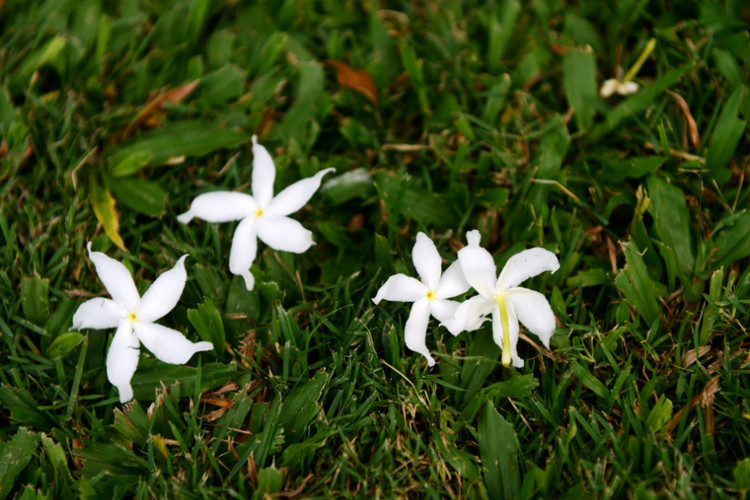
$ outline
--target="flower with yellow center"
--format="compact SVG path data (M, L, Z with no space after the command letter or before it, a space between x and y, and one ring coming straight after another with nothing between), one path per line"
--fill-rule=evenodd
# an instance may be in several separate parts
M502 348L502 361L505 366L512 364L516 367L522 367L524 363L517 353L517 344L519 333L519 320L549 348L549 342L556 326L555 318L548 301L541 293L516 286L527 279L546 271L555 272L559 267L559 262L554 254L542 248L532 248L513 255L508 261L498 277L495 264L491 254L485 249L479 246L481 235L477 230L467 232L468 245L458 252L458 259L466 280L479 294L463 302L457 309L453 317L444 324L454 335L466 330L476 330L484 321L487 315L491 315L494 341Z
M179 300L187 278L184 262L188 255L182 256L172 269L161 274L142 297L138 293L129 270L121 263L100 252L92 252L90 242L88 248L89 258L95 265L97 274L112 298L93 298L80 305L73 317L73 328L78 329L90 328L95 329L117 328L107 353L106 366L108 380L118 388L121 403L134 398L130 381L139 361L139 348L141 343L160 360L172 364L184 364L197 352L211 350L214 346L209 342L190 342L181 332L154 323L173 309Z
M429 366L433 366L435 362L426 346L426 332L430 315L442 322L452 317L460 303L448 299L464 293L470 288L463 276L458 262L453 262L441 276L442 260L432 240L426 234L419 232L413 249L412 259L420 280L399 273L390 277L378 291L373 301L376 305L383 299L390 301L414 302L405 327L405 344L411 350L421 354L426 358Z
M256 135L252 136L253 150L252 196L241 192L218 191L206 193L198 196L192 202L189 210L177 217L178 221L185 224L196 218L215 223L239 220L233 239L229 257L229 268L231 273L242 276L248 290L253 290L255 279L249 270L257 254L257 238L273 249L297 253L303 253L313 244L312 233L295 220L287 216L302 208L320 186L323 176L336 170L332 168L322 170L313 176L290 185L274 197L273 190L276 170L272 159L265 147L258 144Z

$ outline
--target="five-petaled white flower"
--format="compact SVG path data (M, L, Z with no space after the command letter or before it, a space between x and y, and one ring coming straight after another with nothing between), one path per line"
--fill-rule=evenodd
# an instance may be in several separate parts
M468 245L458 252L458 261L461 265L466 281L480 294L463 302L458 308L454 317L444 325L455 335L464 330L476 330L483 322L486 314L491 314L494 340L502 349L502 362L506 367L512 362L515 367L522 367L525 362L517 355L517 343L519 335L519 320L533 333L539 337L547 349L556 325L555 317L547 300L541 293L517 286L522 282L545 271L555 272L559 267L558 260L554 254L542 248L531 248L514 255L510 258L498 277L492 255L485 249L479 246L481 235L476 229L467 233Z
M383 299L391 301L413 302L410 314L405 326L405 343L408 348L423 355L427 360L429 366L433 366L435 362L426 346L426 330L430 315L443 322L451 318L458 307L458 302L446 299L465 293L470 287L464 278L457 261L451 264L441 276L441 258L432 240L426 234L419 232L413 249L412 258L415 267L422 281L399 273L390 277L377 293L373 301L376 305Z
M211 192L200 195L194 199L189 210L177 217L179 222L186 224L194 217L210 222L225 222L240 220L234 234L229 257L230 272L243 277L248 291L254 288L254 277L249 270L257 254L257 238L273 249L298 253L303 253L313 244L312 233L295 220L287 216L297 211L305 205L319 187L324 175L336 169L327 168L310 177L290 185L274 197L273 190L275 175L275 167L272 159L267 150L257 142L257 137L253 135L253 149L252 196L244 193L223 191Z
M93 298L80 305L73 318L73 328L78 329L90 328L95 329L117 328L107 353L106 364L108 380L118 388L121 403L127 402L134 397L130 381L139 361L139 348L140 342L159 359L167 363L180 364L187 362L195 352L211 350L214 346L209 342L192 342L186 339L181 332L153 323L173 310L181 295L187 278L184 263L187 255L182 256L172 269L161 274L141 298L130 273L124 265L100 252L92 252L90 242L88 246L89 257L96 267L97 274L112 298Z

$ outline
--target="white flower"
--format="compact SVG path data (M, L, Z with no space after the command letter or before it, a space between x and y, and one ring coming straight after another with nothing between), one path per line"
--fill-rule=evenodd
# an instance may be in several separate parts
M607 98L616 93L623 96L632 94L638 91L639 85L633 81L622 81L612 78L604 81L600 89L600 97Z
M458 308L453 318L445 325L452 333L457 334L464 330L476 330L484 320L484 315L491 314L494 340L502 349L502 362L506 367L512 362L515 367L522 367L524 363L517 353L517 344L519 333L519 320L549 348L549 342L556 326L555 318L548 301L541 293L517 286L522 282L545 271L555 272L560 266L554 254L542 248L534 248L523 251L511 257L498 277L493 259L490 253L479 245L481 236L477 230L467 232L468 245L458 252L458 261L461 265L466 281L480 294L463 302Z
M430 315L442 322L446 321L454 315L459 303L447 299L465 293L470 287L463 276L458 262L453 262L441 276L441 258L432 240L426 234L419 232L413 249L412 258L415 267L422 281L399 273L390 277L377 293L373 301L376 305L383 299L391 301L413 302L410 314L405 326L405 343L408 348L423 355L427 360L430 367L436 363L427 349L425 340L427 326Z
M635 62L622 79L612 78L603 82L599 93L601 98L607 98L616 93L623 96L633 94L639 90L639 85L635 82L631 80L636 76L645 62L653 51L656 45L656 39L650 38L646 44L643 51Z
M78 329L90 328L95 329L117 328L107 354L106 365L108 379L118 390L122 404L134 397L130 381L139 361L139 347L141 343L159 359L167 363L180 364L187 362L195 352L211 350L214 346L209 342L190 342L178 331L154 323L172 310L180 298L187 278L184 263L187 255L182 256L172 269L161 274L141 298L129 271L124 265L100 252L92 252L90 242L88 248L90 260L95 264L97 274L113 299L94 298L80 305L73 318L73 328Z
M194 217L210 222L225 222L240 220L234 234L229 259L230 272L243 277L248 291L254 288L254 278L250 270L257 253L257 237L273 249L298 253L303 253L313 244L312 233L295 220L287 216L303 207L319 187L324 175L335 170L334 168L324 169L313 176L297 182L289 186L274 197L273 190L275 175L275 167L272 159L267 150L257 142L257 137L253 134L253 151L252 196L244 193L223 191L211 192L200 195L194 199L189 210L177 217L179 222L186 224Z

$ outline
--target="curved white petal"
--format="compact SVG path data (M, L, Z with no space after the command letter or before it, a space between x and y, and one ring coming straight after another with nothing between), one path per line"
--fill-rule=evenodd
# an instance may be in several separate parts
M407 302L414 302L425 297L428 291L427 287L421 282L415 278L400 273L391 276L381 287L378 291L373 301L377 306L381 300Z
M617 89L621 83L616 79L612 78L603 82L600 88L600 92L599 93L601 98L607 98L611 96Z
M429 289L433 291L437 289L440 281L442 266L442 260L432 240L426 234L419 232L416 238L416 242L413 248L412 255L412 259L417 272L423 282Z
M430 314L428 300L424 298L416 301L413 305L408 319L405 325L405 343L408 348L413 351L423 355L427 360L429 366L433 366L435 362L426 346L426 332Z
M243 277L248 290L252 290L254 286L254 278L250 270L250 268L256 256L257 250L257 240L255 223L256 219L252 217L247 217L240 222L237 227L234 234L229 259L229 264L230 272Z
M639 86L636 82L632 81L627 81L629 82L624 82L620 83L617 89L618 93L623 96L632 94L638 91Z
M254 157L253 161L252 184L252 189L253 195L260 208L267 208L273 197L273 186L275 178L275 167L272 159L266 148L257 142L257 136L253 134L252 139L253 144L252 149Z
M482 296L475 296L459 304L452 318L442 323L454 336L459 334L464 331L473 331L478 329L486 319L486 315L490 313L496 305L495 299L488 299Z
M481 242L481 233L477 230L471 230L466 232L466 236L467 240L467 244L471 246L479 246Z
M299 181L290 185L275 196L264 210L264 214L271 216L286 216L295 212L302 208L318 189L322 181L322 177L328 173L335 172L335 168L327 168L310 177Z
M313 245L312 232L306 229L297 221L288 217L276 216L263 216L256 220L258 238L273 249L295 253L303 253Z
M429 302L430 310L430 314L438 320L441 324L450 321L453 317L460 303L456 301L441 299L435 299Z
M121 404L133 399L133 391L130 383L132 376L137 368L139 357L139 340L133 332L132 323L129 321L123 321L118 328L107 351L106 364L107 378L118 390Z
M80 305L73 317L73 328L78 330L87 328L96 329L101 329L114 328L119 326L121 320L127 315L127 311L111 299L103 298L93 298Z
M497 281L497 285L498 289L503 290L515 287L527 279L547 271L555 272L560 267L557 257L551 252L539 247L535 247L520 252L510 257L502 271Z
M134 331L141 343L160 360L167 363L176 364L182 364L187 362L196 352L212 350L214 346L209 342L205 341L194 343L190 341L180 332L155 323L137 322L133 324Z
M510 337L510 342L511 358L513 366L521 369L524 365L524 361L517 355L517 345L519 337L519 327L518 320L513 312L512 308L507 308L508 314L508 325ZM492 312L493 341L503 350L503 331L499 308L496 307Z
M459 261L454 261L445 271L440 279L438 287L436 291L436 298L441 299L451 298L464 293L468 291L471 287L465 278Z
M187 276L184 264L187 255L183 255L177 262L172 269L163 273L155 280L151 286L142 297L140 306L137 312L138 321L153 322L164 316L174 308L179 300L185 285Z
M91 250L91 241L87 246L90 260L94 263L97 274L114 301L121 305L129 311L134 311L137 307L140 301L140 297L133 281L130 271L121 263L100 252L95 252Z
M474 230L467 233L467 239L470 243L458 252L458 258L466 281L479 293L484 296L489 298L494 296L494 292L497 273L495 264L491 254L485 249L479 246L478 231Z
M554 314L548 301L545 296L538 292L523 288L514 288L506 292L507 301L511 304L511 307L520 322L531 332L538 336L543 343L545 347L549 348L549 343L556 327L556 323Z
M239 192L223 191L216 191L199 195L192 202L189 210L186 212L177 216L179 222L186 224L194 218L198 218L213 223L227 222L241 219L253 213L258 209L257 204L253 197L247 194Z

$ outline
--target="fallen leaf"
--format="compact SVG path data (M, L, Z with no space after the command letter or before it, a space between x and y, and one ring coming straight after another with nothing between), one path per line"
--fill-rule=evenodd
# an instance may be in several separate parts
M217 420L223 416L226 412L228 408L218 408L200 417L201 418L209 422L213 422Z
M167 91L159 93L148 101L123 131L115 136L115 142L120 142L128 138L136 128L146 123L153 127L158 126L161 122L163 118L162 108L164 103L178 103L185 99L198 85L199 81L198 79Z
M689 137L693 147L697 149L700 145L700 138L696 123L694 119L687 103L683 97L675 92L667 89L667 91L675 100L681 109L686 119Z
M714 396L719 390L718 384L720 375L716 375L709 381L701 392L692 398L690 402L674 414L665 427L665 432L670 435L682 419L685 412L692 410L700 401L703 408L705 409L713 404ZM712 414L707 415L712 418Z
M326 60L325 63L335 69L337 81L340 85L354 90L362 94L372 101L376 106L378 103L378 95L377 88L370 74L365 70L352 69L347 64L342 61L332 60Z
M683 357L682 363L684 368L688 367L694 363L700 358L704 356L711 350L711 346L702 346L697 349L692 349L685 353Z
M128 252L119 233L119 226L118 215L115 206L115 201L110 192L105 188L92 176L89 183L90 194L89 198L93 208L96 217L103 227L105 232L112 242L121 249Z

